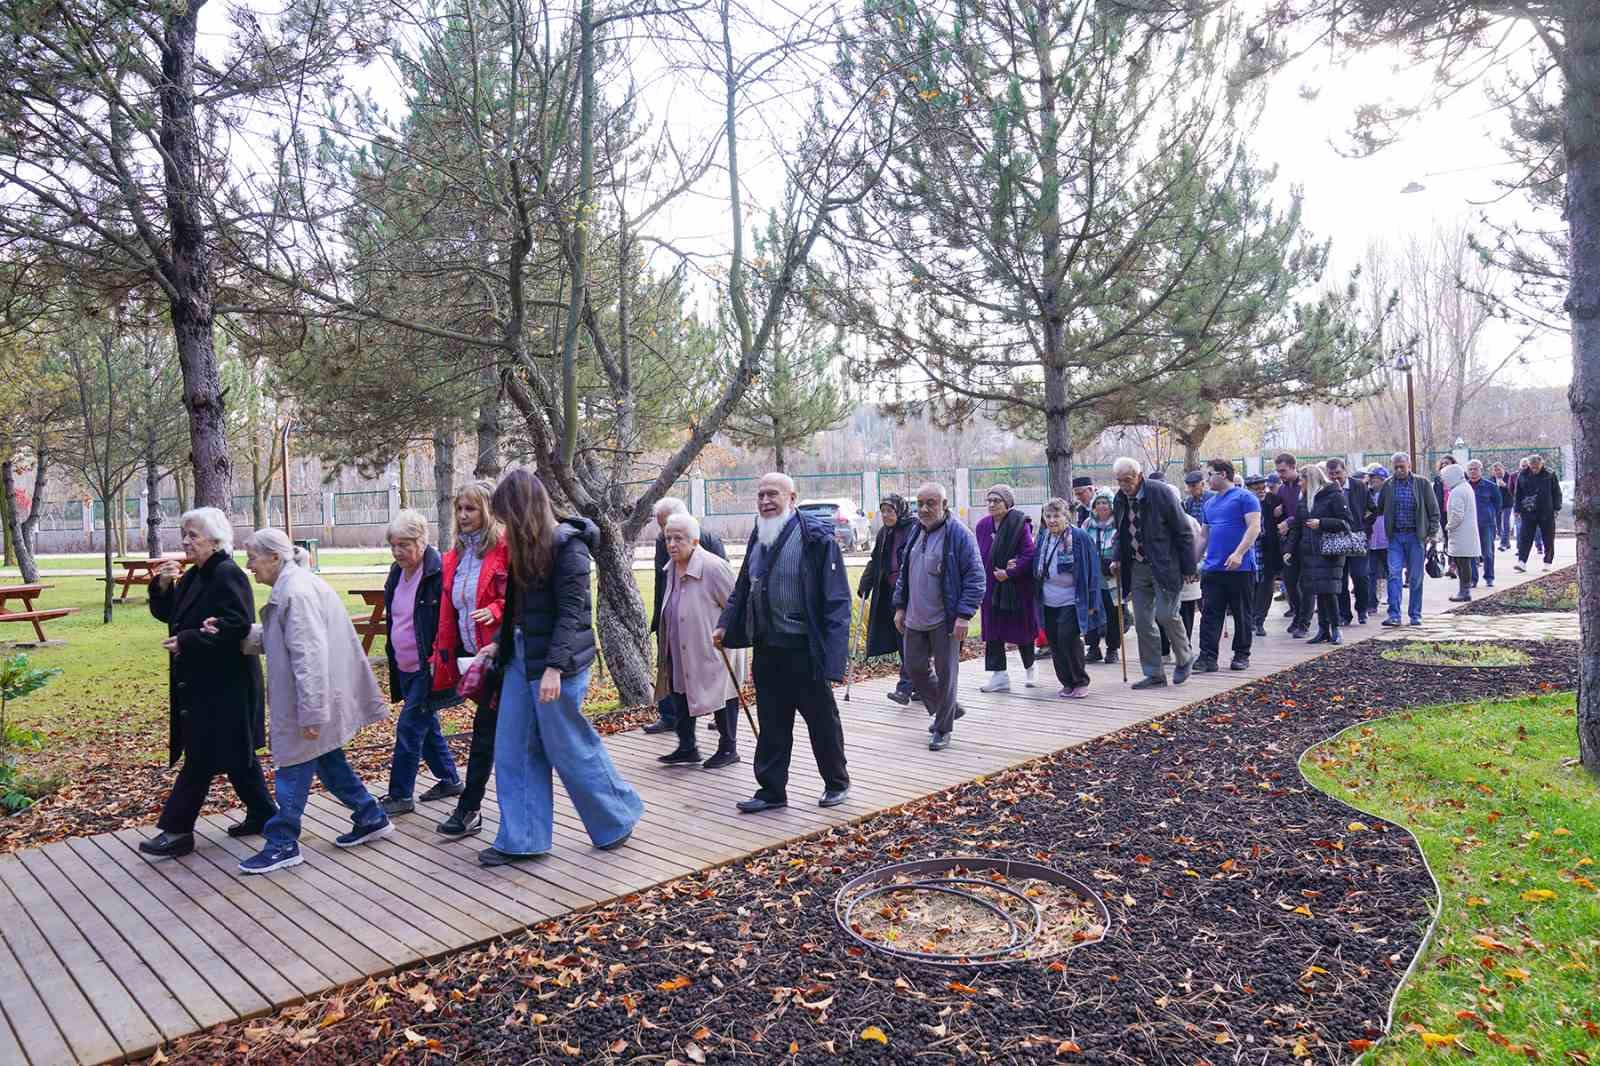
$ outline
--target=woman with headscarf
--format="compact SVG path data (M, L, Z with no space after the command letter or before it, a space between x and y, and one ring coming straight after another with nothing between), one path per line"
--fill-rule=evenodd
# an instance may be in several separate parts
M1026 687L1036 686L1035 643L1037 632L1033 579L1034 542L1030 517L1016 508L1013 489L1003 484L990 488L985 496L989 513L975 525L975 534L986 575L986 588L981 607L981 626L985 647L985 664L992 676L980 687L983 692L1009 691L1010 685L1005 646L1016 644L1023 662Z
M1113 579L1117 573L1117 530L1113 506L1113 489L1098 488L1091 499L1089 516L1080 526L1092 541L1101 564L1102 584L1101 589L1103 626L1087 634L1086 662L1102 662L1101 639L1105 644L1103 662L1114 664L1118 662L1122 641L1116 598L1120 593L1120 584Z
M870 614L867 622L866 655L870 657L898 652L901 658L900 675L896 686L887 696L892 701L906 706L915 696L905 665L904 638L894 626L893 592L901 568L904 549L916 521L901 494L889 493L880 502L881 527L876 537L870 560L858 583L857 598L870 597Z

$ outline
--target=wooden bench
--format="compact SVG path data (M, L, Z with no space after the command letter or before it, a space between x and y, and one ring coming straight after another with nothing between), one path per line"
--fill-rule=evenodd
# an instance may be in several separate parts
M41 623L78 612L80 608L74 607L38 609L33 603L40 593L55 586L50 584L35 583L11 586L0 586L0 623L31 623L37 639L32 642L23 641L13 642L19 646L38 647L61 644L66 642L48 640ZM21 610L8 610L8 601L19 601L22 606Z
M363 651L369 655L371 646L375 638L386 634L386 624L384 594L384 588L348 590L350 595L359 597L372 609L366 618L357 617L352 619L356 631L363 636Z
M123 567L122 577L113 579L113 583L121 585L121 595L115 598L117 603L127 603L132 585L149 585L153 579L153 571L155 567L169 560L179 562L180 572L188 566L186 556L181 553L170 553L157 558L139 557L126 557L113 560L116 565Z

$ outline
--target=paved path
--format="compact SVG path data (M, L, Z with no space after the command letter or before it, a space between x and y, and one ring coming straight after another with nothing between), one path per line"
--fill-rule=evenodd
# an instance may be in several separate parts
M894 806L1162 714L1313 657L1329 649L1288 640L1274 618L1248 672L1199 675L1183 686L1136 694L1121 684L1120 666L1094 665L1091 698L1070 703L1055 699L1042 662L1040 687L989 696L977 691L983 672L972 662L962 673L963 718L948 751L928 752L925 713L886 701L887 681L862 683L842 706L853 785L848 803L826 811L813 805L820 788L802 739L797 738L790 808L753 817L734 814L733 803L752 792L749 761L715 772L661 766L656 759L672 741L634 731L607 738L607 748L646 800L646 813L627 848L607 853L592 849L564 796L559 796L554 853L528 867L486 870L475 864L475 852L492 838L498 814L492 790L485 807L485 837L451 844L432 833L446 803L397 820L401 831L388 841L350 851L336 850L330 840L349 825L345 810L323 795L309 804L303 842L305 864L267 877L240 878L235 865L254 848L225 836L226 818L203 819L197 852L178 861L146 862L135 848L148 831L134 830L74 839L0 859L0 1064L89 1064L147 1055L166 1042L222 1022L261 1014L331 989L513 932L537 920L607 900ZM1346 630L1351 642L1379 635L1376 623ZM1447 585L1430 583L1430 608L1442 607Z

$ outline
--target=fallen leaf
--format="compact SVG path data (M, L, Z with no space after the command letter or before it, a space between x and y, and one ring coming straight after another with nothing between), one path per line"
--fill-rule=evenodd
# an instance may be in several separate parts
M886 1045L889 1041L883 1030L877 1026L867 1026L860 1034L860 1040L875 1042Z
M1354 821L1348 824L1349 832L1357 832L1370 831L1370 827L1365 823L1358 821Z
M1346 1042L1350 1050L1358 1053L1366 1051L1370 1049L1374 1046L1374 1041L1367 1039L1351 1039Z
M1520 898L1525 902L1548 902L1557 899L1557 893L1548 889L1532 889L1522 892Z
M1302 905L1293 908L1292 913L1298 914L1307 917L1314 917L1313 913L1310 908Z
M690 1041L684 1046L684 1052L691 1061L697 1064L704 1064L706 1061L705 1053L697 1043Z
M1080 1045L1071 1040L1064 1040L1057 1044L1055 1052L1056 1056L1063 1056L1073 1054L1081 1053L1082 1049Z
M422 1043L426 1043L426 1038L411 1028L404 1029L403 1035L407 1042L415 1044Z
M953 981L946 984L949 990L965 994L978 994L979 990L972 986L959 982Z
M657 989L664 992L670 992L680 990L684 988L689 987L692 983L691 979L683 975L679 975L670 979L660 982L656 985Z
M1428 1048L1449 1047L1460 1047L1458 1036L1454 1034L1440 1034L1424 1030L1420 1035L1424 1046Z
M1489 901L1483 897L1473 895L1469 895L1466 901L1468 906L1479 906L1486 905Z

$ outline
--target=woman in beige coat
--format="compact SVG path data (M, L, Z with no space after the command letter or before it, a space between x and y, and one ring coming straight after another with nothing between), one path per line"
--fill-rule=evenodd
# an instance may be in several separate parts
M246 540L247 568L272 592L243 647L247 654L266 654L270 744L276 768L275 785L278 813L265 824L263 851L240 863L241 874L261 874L299 864L301 821L314 773L329 792L353 811L353 829L333 840L339 848L355 847L392 835L393 825L349 765L342 747L365 725L386 719L389 711L339 593L303 566L304 551L293 548L281 530L262 529Z
M694 719L713 713L719 738L718 750L701 764L704 769L717 769L740 761L736 744L738 693L745 680L746 652L721 652L710 639L735 581L735 574L726 561L699 547L699 522L691 515L679 512L669 518L662 532L669 559L656 579L666 583L658 635L657 699L670 698L676 706L678 747L659 759L668 765L701 763L701 755L696 742Z

